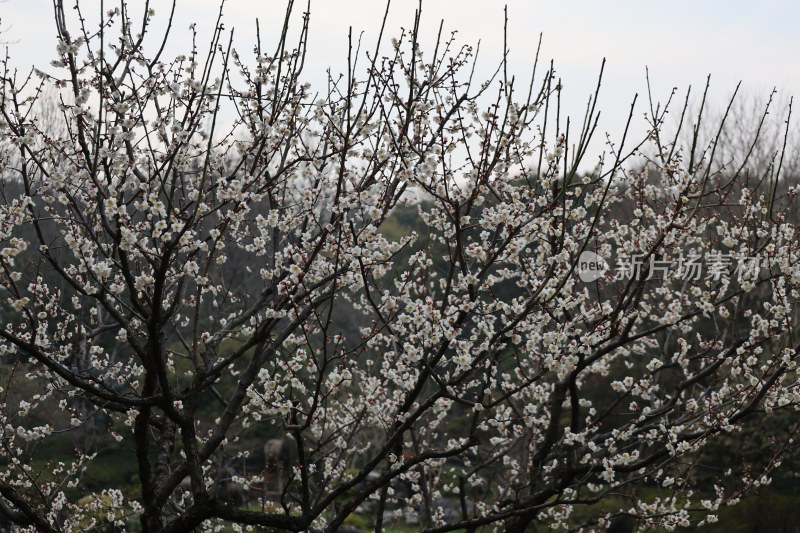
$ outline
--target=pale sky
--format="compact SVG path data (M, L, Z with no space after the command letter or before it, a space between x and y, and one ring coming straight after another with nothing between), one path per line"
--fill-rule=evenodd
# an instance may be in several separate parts
M588 0L572 1L510 0L503 2L468 0L428 0L423 3L422 35L432 41L442 18L447 30L458 30L461 42L473 44L482 41L478 72L489 73L497 66L502 50L503 6L508 4L511 57L509 73L527 81L539 34L543 33L542 60L553 59L565 88L565 108L580 119L587 96L593 91L602 58L608 59L599 105L603 112L601 129L619 137L634 93L645 96L645 66L649 67L655 98L665 99L674 86L684 92L689 84L699 94L708 74L712 74L711 99L721 105L741 79L744 94L765 100L774 85L783 97L800 96L800 31L800 2L793 0ZM323 81L327 67L339 72L346 67L347 26L352 26L356 35L363 30L366 48L372 49L386 4L379 0L311 0L311 36L305 77L313 84ZM55 31L50 0L5 0L0 6L3 30L0 40L8 42L13 64L22 67L32 64L47 66L55 48ZM285 0L227 0L224 19L227 28L235 27L235 45L244 56L252 47L256 16L260 19L265 42L273 43L283 18ZM202 36L209 37L218 8L217 0L178 0L172 54L187 51L190 22L196 22ZM389 36L397 34L401 26L411 27L417 1L393 0L388 25ZM165 0L151 1L159 19L168 16L169 3ZM98 0L83 0L84 9L100 10ZM639 118L646 109L644 97L637 108ZM144 0L133 0L129 6L142 9ZM298 2L297 13L303 10L306 2ZM117 3L105 0L106 9Z

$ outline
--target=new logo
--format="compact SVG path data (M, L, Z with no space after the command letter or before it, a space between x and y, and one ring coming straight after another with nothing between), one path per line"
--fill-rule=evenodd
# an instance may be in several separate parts
M601 278L610 269L607 263L602 257L595 253L590 251L583 251L579 257L577 267L577 272L579 277L583 282L588 283Z

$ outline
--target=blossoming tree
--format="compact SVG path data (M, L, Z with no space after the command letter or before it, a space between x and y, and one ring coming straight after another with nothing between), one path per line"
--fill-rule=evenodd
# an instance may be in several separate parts
M763 462L697 487L698 454L719 434L746 430L749 418L797 405L799 242L791 211L798 190L781 177L781 145L766 172L755 177L742 162L715 161L716 143L680 145L664 126L667 106L650 106L648 139L632 145L626 131L599 162L584 160L597 123L596 92L580 128L557 111L562 87L550 68L521 87L501 69L490 83L473 80L474 50L441 33L433 50L419 49L419 14L412 29L364 54L353 45L347 71L320 93L302 80L310 14L302 13L297 44L288 42L291 3L277 47L239 56L219 19L209 48L165 60L169 34L151 36L152 10L137 14L125 1L93 22L78 3L77 15L54 1L59 55L50 67L22 75L5 59L0 94L3 177L0 216L2 427L0 454L0 517L14 530L183 532L228 527L334 531L358 518L377 531L398 518L428 531L524 530L530 525L601 528L625 515L644 525L671 527L710 520L751 486L765 483L790 445L792 434L779 435ZM136 470L133 478L89 486L85 473L110 449L123 451ZM636 268L627 274L613 268L588 282L582 281L580 259L586 251ZM400 209L420 211L414 231L392 237L384 229ZM54 455L55 444L72 438L74 454ZM690 276L682 265L691 257L707 269ZM699 129L684 107L679 128ZM91 434L91 446L74 437ZM49 97L51 115L40 112Z

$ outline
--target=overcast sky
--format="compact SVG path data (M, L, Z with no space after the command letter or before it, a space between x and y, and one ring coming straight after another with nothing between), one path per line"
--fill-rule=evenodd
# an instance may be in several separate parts
M604 57L608 60L600 103L604 118L601 127L616 136L621 132L633 94L645 92L645 69L648 65L656 98L665 99L673 86L684 90L691 84L699 93L708 73L712 76L711 98L721 104L741 79L745 94L765 99L774 85L784 97L800 95L800 31L800 3L796 0L589 0L573 1L509 0L505 3L482 0L427 0L423 5L422 34L432 40L442 18L447 30L458 30L461 42L474 44L481 40L480 72L488 73L497 65L502 51L503 5L508 4L511 59L509 73L527 79L540 32L543 36L542 59L554 59L557 71L565 84L567 110L578 115L595 85L597 72ZM311 36L306 76L313 83L323 80L327 67L339 72L346 64L346 41L348 25L357 33L363 31L366 44L376 37L385 5L381 0L312 0ZM14 65L48 65L55 47L51 0L6 0L0 5L3 33L0 40L8 42ZM251 49L255 32L255 18L259 17L266 42L272 42L283 18L284 0L227 0L224 19L227 28L235 27L236 44L241 53ZM184 51L189 40L188 24L196 22L202 35L209 36L218 7L217 0L178 0L172 52ZM393 0L390 11L389 34L411 25L417 1ZM168 16L168 1L151 2L159 18ZM86 8L100 9L98 0L83 0ZM145 2L134 0L129 5L141 9ZM644 99L638 109L645 112ZM106 0L106 8L116 3Z

